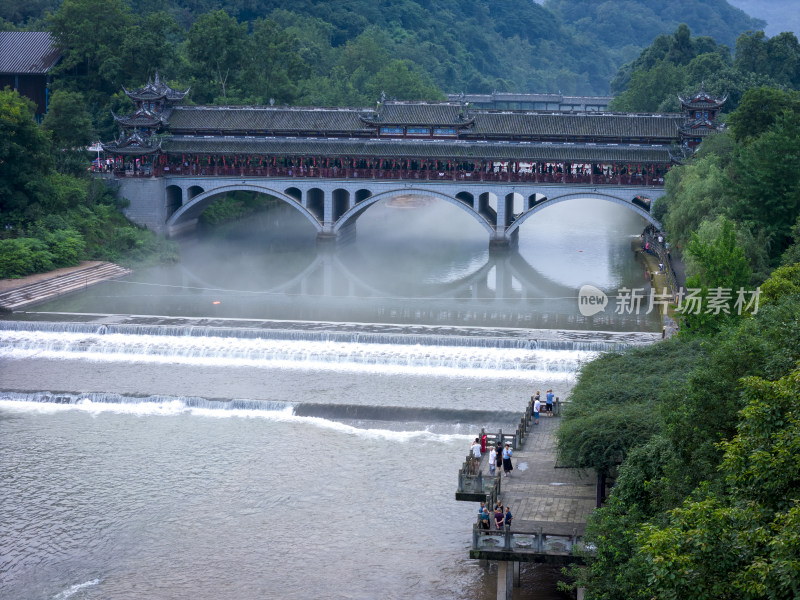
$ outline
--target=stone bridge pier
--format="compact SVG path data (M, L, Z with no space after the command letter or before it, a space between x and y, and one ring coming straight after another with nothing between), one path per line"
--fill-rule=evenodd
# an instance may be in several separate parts
M130 202L124 213L133 221L165 235L174 235L194 227L203 211L219 196L230 192L247 191L271 195L285 202L300 212L315 229L319 241L340 241L354 238L358 218L371 206L382 201L418 196L440 199L468 213L486 231L490 249L514 248L518 242L519 228L524 222L549 206L572 199L587 198L623 205L660 229L660 225L650 214L653 203L665 193L662 187L630 186L598 186L551 184L532 184L495 182L346 179L163 176L151 178L119 178L118 193Z

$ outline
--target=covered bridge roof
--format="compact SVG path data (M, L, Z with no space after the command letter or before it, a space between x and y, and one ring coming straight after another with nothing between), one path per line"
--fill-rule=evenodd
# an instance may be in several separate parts
M588 113L582 114L515 112L481 112L475 114L474 125L470 133L480 136L500 135L505 136L538 136L576 138L592 137L597 138L643 138L668 139L677 138L677 130L685 121L686 117L682 114L665 114L661 115L643 114Z
M359 117L363 110L348 108L299 108L253 107L178 106L173 108L169 118L169 127L172 132L211 131L223 131L314 132L348 133L369 130Z
M245 133L249 132L267 134L314 133L318 135L374 136L377 127L384 125L437 126L449 125L458 127L461 139L505 138L509 139L536 138L559 140L573 139L659 141L677 140L679 128L684 124L686 117L681 114L635 114L589 113L579 114L497 111L462 113L463 108L455 104L439 104L410 103L385 105L376 117L375 110L351 108L310 108L175 106L169 115L169 130L176 135L205 132L223 134Z

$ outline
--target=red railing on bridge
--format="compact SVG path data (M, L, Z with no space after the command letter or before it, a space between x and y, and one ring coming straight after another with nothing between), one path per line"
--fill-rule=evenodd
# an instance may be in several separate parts
M556 173L503 172L412 170L393 169L318 167L261 167L203 166L195 164L181 167L173 165L162 166L158 165L152 169L113 171L117 177L187 176L206 177L259 177L390 180L493 182L594 185L623 185L664 186L663 177L647 174L605 175L583 175Z

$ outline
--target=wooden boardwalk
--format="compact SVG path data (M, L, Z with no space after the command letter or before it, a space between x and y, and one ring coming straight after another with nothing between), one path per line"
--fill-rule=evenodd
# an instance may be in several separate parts
M506 478L499 469L499 494L494 479L489 475L488 452L481 457L482 486L479 487L477 479L460 477L461 490L455 494L458 500L494 502L492 496L499 498L503 505L509 507L514 518L510 529L496 530L490 513L491 530L482 530L473 524L473 541L470 553L471 558L517 562L542 562L564 564L583 561L576 551L581 547L588 517L595 508L597 479L593 472L558 466L556 458L556 431L561 421L559 417L540 416L538 425L522 423L517 432L523 431L522 442L514 452L512 462L514 468L511 475Z
M556 462L556 430L562 419L541 417L538 425L532 425L528 436L520 449L515 451L512 462L514 469L510 477L502 477L500 498L504 506L509 506L514 517L511 530L535 531L542 527L546 532L559 535L584 535L587 519L595 507L596 497L596 477L592 471L582 471L572 468L558 468ZM481 465L487 470L489 465Z

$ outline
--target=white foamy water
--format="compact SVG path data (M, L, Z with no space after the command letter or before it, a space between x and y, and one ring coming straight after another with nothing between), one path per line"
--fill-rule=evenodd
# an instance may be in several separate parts
M573 377L580 365L592 359L598 353L578 350L536 350L509 348L356 343L323 341L304 341L226 337L162 336L155 335L99 334L42 331L1 331L0 336L0 357L15 359L42 358L118 362L177 364L224 367L243 367L360 372L413 373L439 375L454 375L480 378L509 377L535 378L544 375L564 380Z
M458 440L468 443L473 436L469 434L442 434L423 429L399 431L387 429L357 427L349 424L318 417L295 415L291 406L276 410L243 409L239 408L224 409L189 406L185 401L178 399L167 399L160 401L134 402L94 402L88 398L83 398L74 403L45 402L11 398L0 390L0 411L5 410L11 413L20 413L55 414L74 411L98 417L104 413L145 417L172 417L183 415L215 419L260 419L283 423L297 423L306 424L322 429L327 429L358 438L384 440L403 443L421 439L444 442Z

